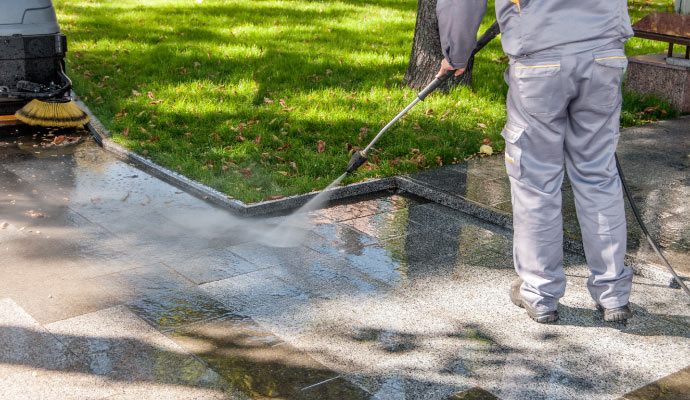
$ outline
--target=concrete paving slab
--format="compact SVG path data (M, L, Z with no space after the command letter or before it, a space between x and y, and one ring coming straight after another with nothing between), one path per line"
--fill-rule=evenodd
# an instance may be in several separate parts
M198 289L196 285L179 275L163 264L155 264L150 266L144 267L96 278L93 282L100 285L114 297L126 304L132 311L158 329L162 331L166 331L202 321L218 318L237 311L217 301Z
M199 324L171 332L169 336L178 344L195 355L246 395L267 398L313 398L314 393L322 393L326 390L332 391L344 391L343 388L350 389L346 382L333 383L320 390L314 389L321 384L326 384L338 377L336 373L313 360L310 356L299 351L273 334L264 330L248 318L234 316L207 323Z
M73 317L79 315L111 307L121 302L101 286L93 283L90 279L74 279L56 276L36 280L32 279L20 284L4 288L3 291L40 323L45 324Z
M671 399L686 400L690 399L690 367L689 367L661 379L660 380L624 395L622 399L627 400L665 399Z
M206 284L200 286L200 288L229 307L235 308L239 313L253 316L257 315L266 315L273 316L279 313L280 307L291 302L300 302L305 300L309 297L300 290L277 279L269 267L261 270Z
M314 214L324 217L336 222L344 221L356 218L363 217L380 213L396 211L428 202L420 198L396 195L384 197L370 195L355 203L350 202L315 211Z
M414 226L416 223L410 220L408 215L412 211L409 209L403 209L398 211L381 213L357 218L344 221L342 224L349 226L369 236L382 240L388 239L406 234L409 231L429 229L424 225Z
M118 390L117 398L205 398L212 399L231 398L227 382L165 336L156 331L124 306L119 306L46 325L46 329L75 354L85 360L91 374L109 379Z
M108 379L90 374L89 366L46 330L42 326L11 299L5 298L0 300L0 397L7 399L36 399L41 398L92 399L103 398L117 392L116 388L110 385Z

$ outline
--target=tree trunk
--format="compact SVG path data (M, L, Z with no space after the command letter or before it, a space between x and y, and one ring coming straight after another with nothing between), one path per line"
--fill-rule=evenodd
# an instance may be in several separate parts
M418 10L412 50L408 67L404 79L404 83L416 90L422 89L432 81L439 70L443 57L438 29L438 23L436 13L437 0L418 0ZM459 84L471 86L474 55L469 61L465 72L458 77L451 77L440 89L445 91Z

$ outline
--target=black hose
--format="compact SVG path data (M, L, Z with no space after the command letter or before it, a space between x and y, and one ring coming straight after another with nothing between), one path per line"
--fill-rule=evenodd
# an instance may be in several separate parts
M62 85L58 88L47 92L38 93L21 91L5 92L0 92L0 97L15 97L23 99L49 99L64 96L72 87L72 80L65 74L60 61L58 63L57 73L61 80Z
M627 198L635 216L647 240L655 252L663 262L665 266L673 276L675 280L690 297L690 290L680 278L661 252L653 238L648 231L644 223L634 200L625 180L617 154L615 154L616 166Z

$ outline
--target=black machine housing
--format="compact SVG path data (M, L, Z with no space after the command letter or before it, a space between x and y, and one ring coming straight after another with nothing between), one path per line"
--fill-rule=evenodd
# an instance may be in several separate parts
M64 72L64 59L67 48L66 36L60 32L54 8L51 0L11 0L3 3L0 12L0 115L12 114L32 99L60 99L70 92L71 82Z

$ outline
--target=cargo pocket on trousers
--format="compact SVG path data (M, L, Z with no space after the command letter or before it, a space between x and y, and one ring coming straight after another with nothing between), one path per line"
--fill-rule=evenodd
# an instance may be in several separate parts
M562 88L560 76L560 59L549 59L547 60L524 60L514 64L514 68L511 74L515 76L523 109L528 113L534 115L545 115L557 113L560 102L556 101L555 96L562 96Z
M506 143L504 155L507 174L516 179L520 179L521 175L521 149L519 141L525 129L526 128L509 121L508 120L501 134L504 138Z
M591 83L591 89L588 97L590 104L600 107L610 107L618 104L621 93L621 87L622 77L624 69L627 65L628 61L623 50L617 49L593 53L594 61Z

